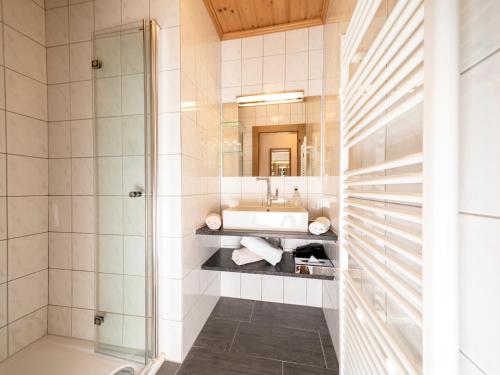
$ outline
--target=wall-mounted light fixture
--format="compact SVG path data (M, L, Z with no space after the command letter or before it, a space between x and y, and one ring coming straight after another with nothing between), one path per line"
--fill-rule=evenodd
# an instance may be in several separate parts
M264 105L273 104L288 103L299 102L303 101L304 97L304 91L294 91L290 92L273 93L265 94L250 95L240 96L236 98L236 102L240 107L249 106Z

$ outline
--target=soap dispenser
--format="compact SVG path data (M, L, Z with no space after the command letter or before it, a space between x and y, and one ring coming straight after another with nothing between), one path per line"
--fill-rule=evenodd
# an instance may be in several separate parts
M294 207L300 207L301 205L301 200L299 191L297 185L295 188L294 186L294 191L292 199L292 203Z

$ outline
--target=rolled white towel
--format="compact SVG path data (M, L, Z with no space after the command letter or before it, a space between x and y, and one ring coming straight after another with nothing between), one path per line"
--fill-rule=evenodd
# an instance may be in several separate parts
M329 230L331 224L329 219L325 217L318 217L315 221L311 222L309 226L309 231L315 235L319 235L325 233Z
M216 213L211 213L208 215L207 216L205 221L209 229L214 230L219 230L222 224L222 220L221 215L220 215Z
M263 258L254 253L248 249L244 247L242 247L242 248L234 250L232 253L232 258L233 262L240 266L243 265L250 263L256 262L262 260Z
M245 247L255 254L261 257L274 266L281 261L283 251L272 246L268 242L261 238L255 237L243 237L241 241L241 245Z

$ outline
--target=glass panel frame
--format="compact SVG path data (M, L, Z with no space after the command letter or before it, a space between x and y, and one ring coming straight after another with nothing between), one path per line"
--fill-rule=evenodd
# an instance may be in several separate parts
M155 337L156 325L156 310L154 306L155 279L154 266L154 211L156 152L156 130L151 129L157 121L151 122L151 95L152 79L150 55L151 50L149 21L145 20L94 33L92 42L93 88L94 168L95 173L94 184L96 223L95 310L95 334L94 348L96 352L145 364L156 355ZM115 207L121 214L113 216ZM117 131L121 139L113 137Z

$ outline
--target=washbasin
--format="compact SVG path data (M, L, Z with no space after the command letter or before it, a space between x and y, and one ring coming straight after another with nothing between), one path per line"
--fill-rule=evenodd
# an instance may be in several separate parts
M258 206L238 206L223 210L223 225L224 229L235 230L264 230L308 232L308 214L307 210L301 207L294 207L276 206L272 207Z

